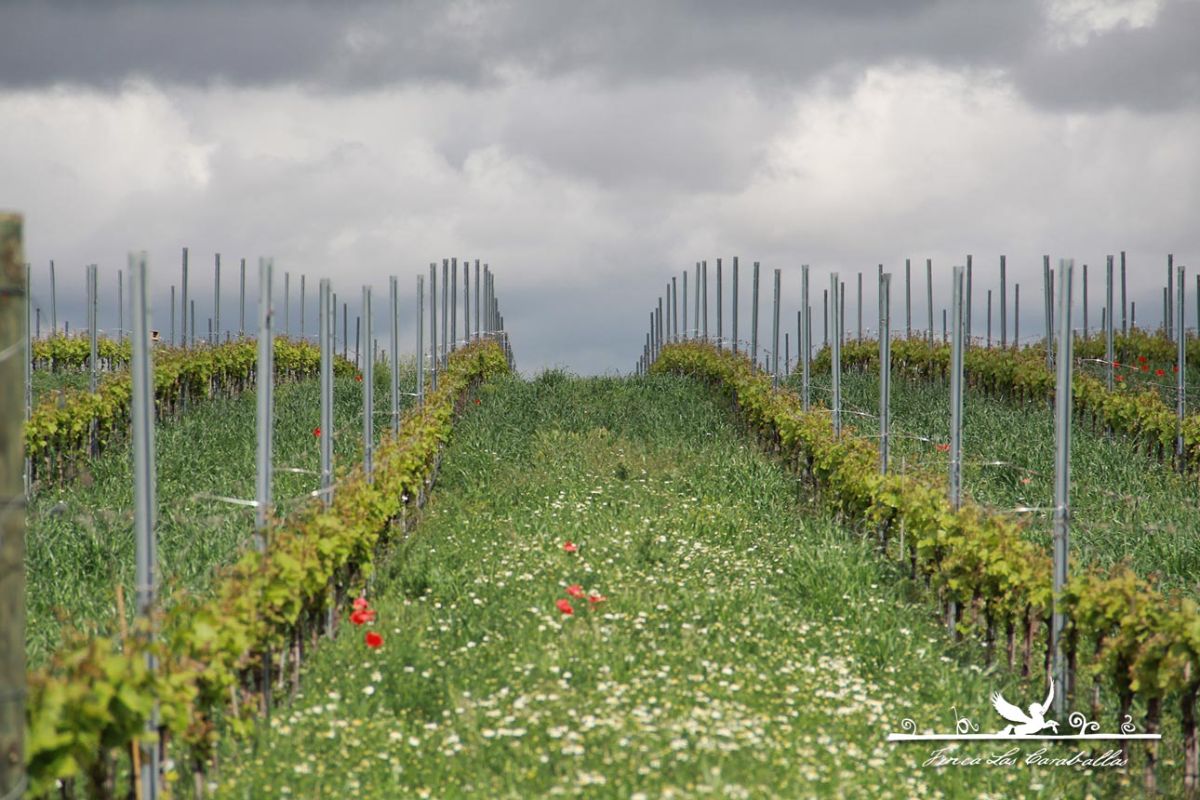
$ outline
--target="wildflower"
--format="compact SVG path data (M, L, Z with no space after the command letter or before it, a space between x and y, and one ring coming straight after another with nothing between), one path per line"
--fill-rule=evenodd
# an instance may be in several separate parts
M1141 371L1143 372L1147 372L1150 370L1149 369L1148 365L1144 364L1141 367Z
M476 405L480 405L481 404L481 400L479 398L475 398L474 402Z
M1173 373L1178 373L1179 370L1179 366L1177 365L1173 365Z
M1165 375L1165 371L1161 368L1156 370L1155 375L1159 377L1163 377Z
M373 610L364 608L354 611L350 616L350 620L356 625L360 626L368 622L374 622L377 613Z
M321 428L318 426L313 429L313 433L314 437L320 437L321 433Z
M566 615L573 615L573 608L568 600L564 599L557 600L556 606L560 612Z
M1116 367L1120 367L1121 365L1119 361L1118 360L1114 360L1113 362L1113 366Z
M935 445L938 452L948 452L950 449L950 443L940 443Z
M582 598L586 595L579 584L571 584L566 589L566 593L572 597L577 598Z
M369 605L365 597L359 597L353 599L353 607L356 611L368 609Z
M1115 381L1118 382L1123 382L1124 380L1124 376L1118 375L1116 376L1115 377Z
M1021 480L1022 485L1027 485L1031 483L1032 479L1029 477L1025 477L1021 478Z
M1140 364L1145 364L1148 360L1146 356L1138 356L1137 359Z
M590 604L595 605L605 601L608 598L604 597L606 596L593 594L588 596L588 600Z
M577 552L578 548L573 542L568 540L564 543L562 547L565 552L572 553Z
M362 382L363 378L362 374L356 374L355 380L358 382Z
M365 634L364 641L369 648L375 649L381 647L383 643L383 637L378 633L374 631L369 631Z

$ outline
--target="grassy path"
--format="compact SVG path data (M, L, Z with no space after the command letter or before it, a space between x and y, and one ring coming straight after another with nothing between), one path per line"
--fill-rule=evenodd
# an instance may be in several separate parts
M1081 561L1106 565L1128 558L1137 572L1158 574L1165 585L1197 594L1200 560L1200 487L1193 476L1183 477L1150 455L1135 451L1128 440L1094 431L1076 415L1072 431L1072 549ZM1027 514L1029 536L1049 548L1052 524L1054 439L1053 414L1048 405L1004 399L970 387L964 398L964 489L975 501L1000 509L1027 507L1045 510ZM892 381L891 416L893 428L892 457L895 469L931 469L944 483L949 455L937 450L935 444L949 442L949 390L944 382L896 379ZM843 401L846 408L875 417L879 407L878 375L850 370L843 373ZM851 415L846 421L867 436L877 434L877 419ZM814 401L828 402L829 377L814 378Z
M372 599L383 647L367 649L363 630L345 624L337 641L322 646L307 663L301 694L248 744L225 747L219 797L835 797L963 797L1114 796L1113 779L1068 768L920 766L933 749L923 744L891 745L885 738L908 716L922 729L953 730L952 706L989 728L998 722L986 699L995 688L1020 698L1043 689L1017 686L1009 676L958 664L956 650L911 595L914 589L873 555L870 545L798 510L796 482L743 436L722 403L694 383L678 378L573 380L552 373L528 384L512 380L488 387L460 422L423 521L384 563ZM597 604L567 597L572 584L607 599ZM555 607L564 598L574 607L570 616Z

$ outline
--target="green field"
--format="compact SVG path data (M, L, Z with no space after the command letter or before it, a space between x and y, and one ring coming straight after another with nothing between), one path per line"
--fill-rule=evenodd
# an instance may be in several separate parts
M33 665L41 662L56 648L65 625L85 631L114 631L117 621L116 586L124 586L127 614L132 616L134 562L132 461L127 441L91 460L83 474L62 486L48 485L36 492L28 512L27 555L27 654ZM202 497L206 495L244 499L254 499L256 466L256 394L251 390L238 395L199 402L177 418L162 422L156 430L158 519L156 527L161 593L165 598L175 590L204 591L218 566L228 563L252 540L254 509ZM319 443L313 431L319 422L319 382L315 379L276 386L273 494L279 515L293 509L319 486ZM335 384L335 466L345 469L362 459L362 385L347 377ZM386 369L376 375L376 435L389 423L390 391ZM402 386L413 385L412 373L403 373Z
M1160 575L1164 585L1196 593L1200 572L1200 492L1195 476L1181 476L1151 454L1136 451L1123 436L1110 437L1076 417L1072 431L1071 549L1081 561L1107 565L1127 558L1139 573ZM1049 547L1053 499L1054 426L1052 409L1045 403L1014 401L971 388L964 391L964 492L967 497L999 509L1038 508L1020 515L1028 521L1027 535ZM949 441L949 388L945 382L893 378L890 410L893 434L891 449L894 470L926 470L945 484L950 456L936 447ZM843 405L850 413L844 421L862 435L878 436L879 384L877 374L845 369L843 373ZM830 395L829 376L813 376L813 401L828 404Z
M920 767L933 748L925 744L888 744L885 736L911 717L921 729L953 730L953 709L991 726L990 690L1021 697L1043 690L1039 680L1022 687L1007 668L981 668L975 644L950 642L921 589L873 552L873 543L848 533L814 507L794 476L765 455L740 428L725 403L695 382L680 378L578 380L549 372L531 383L511 379L484 387L457 426L430 503L416 529L385 558L372 597L383 648L368 650L361 630L345 624L336 641L318 649L305 666L302 691L246 744L226 743L212 787L220 797L732 797L1108 797L1123 794L1116 775L1064 768ZM565 589L575 584L605 601L570 600ZM555 606L563 598L574 604L569 617Z

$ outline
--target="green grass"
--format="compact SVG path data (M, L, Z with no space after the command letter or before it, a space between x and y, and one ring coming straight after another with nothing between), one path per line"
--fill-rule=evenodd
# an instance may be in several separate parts
M38 369L31 372L31 385L32 401L35 407L46 397L57 391L68 389L76 389L87 390L90 384L90 374L86 371L60 371L56 372L44 369ZM102 382L110 373L99 373L97 382Z
M1085 563L1108 565L1126 558L1140 574L1157 574L1166 585L1197 593L1200 573L1200 490L1194 476L1182 477L1153 456L1138 451L1122 436L1108 437L1077 416L1072 429L1071 544L1073 555ZM1052 522L1054 441L1053 413L1048 404L1017 401L970 388L964 392L964 491L967 496L997 509L1038 508L1020 515L1028 521L1027 535L1049 548ZM938 451L934 444L949 442L949 391L946 382L893 379L890 411L893 434L891 449L893 469L929 471L934 480L946 481L949 455ZM846 370L843 374L843 407L855 412L844 419L861 434L878 437L879 382L877 374ZM828 376L814 377L813 400L827 403L830 395Z
M129 442L112 447L90 462L84 474L61 487L50 485L36 492L28 512L27 553L27 653L32 663L40 663L54 650L65 625L88 631L114 631L117 623L116 585L124 586L127 614L132 614L134 577L133 482ZM156 431L158 516L157 527L160 591L164 597L177 590L204 591L217 566L231 562L252 539L254 509L205 498L201 495L254 499L256 469L256 394L253 390L198 403L176 419L161 422ZM319 381L312 379L276 386L273 495L280 515L297 507L319 484L319 443L312 431L319 423ZM335 466L345 469L361 460L361 383L340 378L335 385ZM389 424L390 394L385 369L376 381L376 434ZM412 375L402 375L402 385L412 385Z
M529 383L510 380L487 386L457 427L432 498L417 529L385 559L372 598L385 646L367 650L362 631L347 624L306 662L301 693L240 748L227 741L213 788L219 797L693 797L917 797L1114 796L1117 776L1064 769L1015 767L923 768L932 746L885 742L910 717L923 730L953 730L952 706L988 729L998 721L987 702L990 690L1026 698L1043 687L1020 687L1009 673L964 664L975 645L948 641L918 589L872 551L874 546L811 511L794 477L763 454L739 429L724 403L691 381L676 378L575 380L551 372ZM596 607L576 600L572 617L554 607L574 583L608 598ZM990 753L993 747L963 746L959 753ZM579 544L577 554L563 552L566 539Z

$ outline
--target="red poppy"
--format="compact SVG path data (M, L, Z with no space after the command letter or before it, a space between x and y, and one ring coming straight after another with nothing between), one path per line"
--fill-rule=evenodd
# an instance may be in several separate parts
M1118 360L1114 360L1113 362L1113 366L1116 367L1120 367L1121 365L1119 361Z
M559 611L565 615L573 615L573 608L568 600L564 599L557 600L556 606Z
M1179 369L1178 365L1173 365L1173 373L1178 373Z
M356 382L362 382L363 378L362 374L357 374L355 378Z
M356 610L364 610L368 608L369 604L365 597L356 597L353 601L353 608Z
M378 633L374 631L369 631L365 634L364 641L369 648L375 649L381 647L383 643L383 637Z
M602 595L589 595L588 598L589 603L593 605L598 604L605 601L607 598Z
M1141 371L1143 372L1147 372L1150 370L1149 369L1148 365L1144 364L1141 367Z
M585 596L585 593L580 585L576 584L573 584L566 587L566 593L572 597L581 598Z
M369 622L374 622L377 613L373 610L364 608L354 611L350 616L350 620L356 625L360 626Z
M474 402L476 405L480 405L481 404L481 400L478 398L477 397L474 401Z
M1144 364L1148 361L1147 357L1143 356L1138 356L1137 359L1139 363Z
M1165 371L1162 369L1157 369L1155 373L1157 377L1161 377L1165 375Z
M940 443L935 445L937 451L942 452L948 452L950 449L950 444L947 443L943 444Z
M562 547L565 552L572 553L576 552L578 549L577 545L572 542L568 540L564 543Z
M320 437L321 433L321 428L318 426L313 429L313 433L314 437Z
M1118 382L1122 382L1124 381L1124 377L1120 375L1116 375L1118 376L1115 376L1115 381Z

